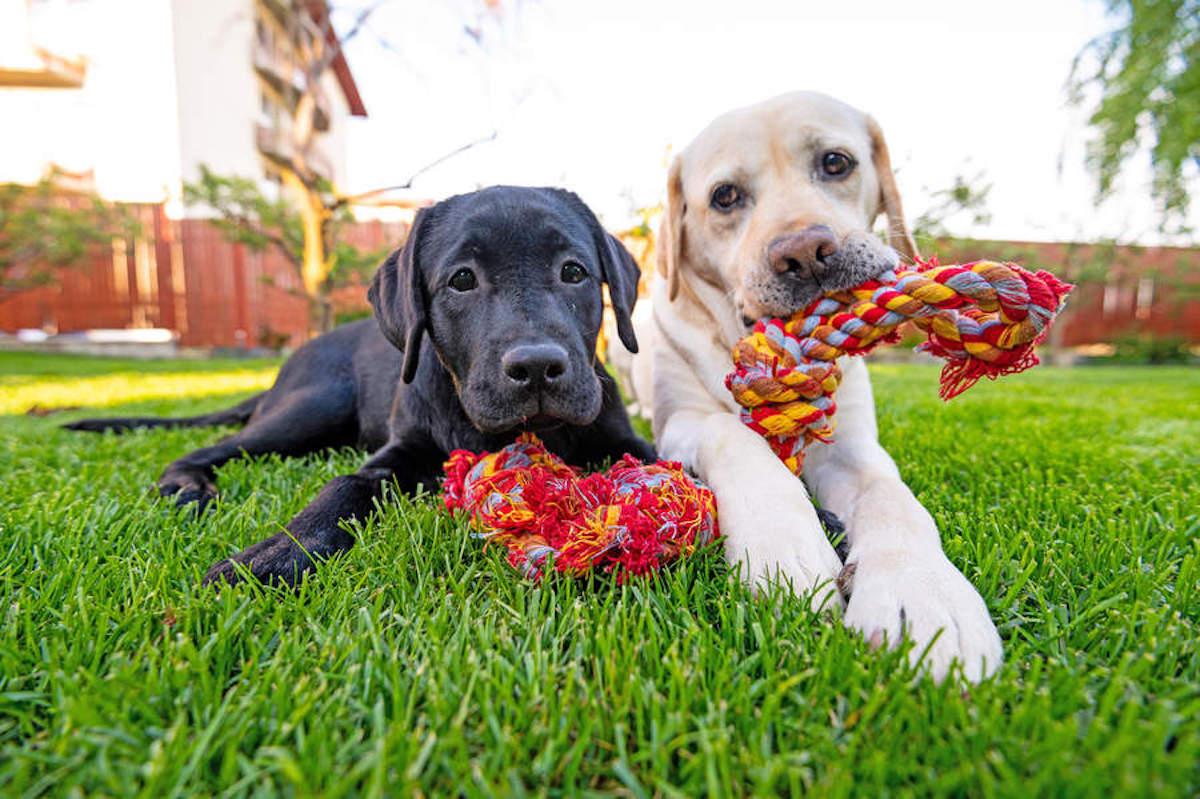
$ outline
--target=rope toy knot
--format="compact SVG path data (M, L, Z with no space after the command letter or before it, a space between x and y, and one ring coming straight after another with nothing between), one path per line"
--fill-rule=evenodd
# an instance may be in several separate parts
M801 474L805 447L813 441L830 442L836 426L834 395L842 377L834 359L847 355L862 355L879 345L899 342L899 325L911 320L928 338L917 349L947 361L941 374L939 395L948 401L980 380L1022 371L1040 362L1033 349L1042 340L1073 286L1044 271L1030 272L1015 264L987 261L941 266L935 258L911 268L888 271L851 289L829 293L790 318L761 320L733 349L734 371L727 376L726 385L741 408L741 421L760 434L793 473Z
M555 570L580 577L594 569L615 573L618 582L653 571L719 537L715 497L710 489L687 475L679 463L663 461L646 465L627 455L605 472L584 476L546 449L536 436L528 432L498 452L477 454L464 450L453 451L444 467L443 499L448 511L464 511L480 532L476 536L505 545L510 563L530 579L540 579L552 561Z

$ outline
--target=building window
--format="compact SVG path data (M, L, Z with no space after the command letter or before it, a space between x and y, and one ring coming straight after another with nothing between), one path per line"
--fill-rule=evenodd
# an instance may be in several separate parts
M273 96L269 92L264 89L260 89L259 123L269 128L273 128L277 126L279 115L279 107Z

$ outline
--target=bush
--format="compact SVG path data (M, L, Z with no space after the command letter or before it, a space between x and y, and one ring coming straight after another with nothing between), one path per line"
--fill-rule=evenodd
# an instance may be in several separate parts
M372 313L371 309L367 308L365 309L357 309L340 311L335 314L334 321L335 326L339 326L363 319L371 317Z
M1159 337L1144 333L1124 335L1114 341L1116 349L1111 361L1116 363L1141 364L1180 364L1190 362L1191 356L1187 342L1182 336L1171 336Z

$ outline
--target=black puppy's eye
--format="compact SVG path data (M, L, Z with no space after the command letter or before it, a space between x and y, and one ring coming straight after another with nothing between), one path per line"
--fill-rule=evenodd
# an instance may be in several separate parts
M843 153L835 151L831 151L825 153L822 157L821 163L822 169L827 176L840 177L847 175L853 170L855 163L850 157Z
M470 269L465 268L461 268L452 275L449 281L449 286L453 289L459 292L467 292L477 287L477 281L475 275Z
M566 283L575 284L583 282L588 276L587 270L580 264L576 262L567 262L562 266L560 274L561 280Z
M720 184L713 191L710 200L711 206L722 211L728 211L743 203L744 196L740 188L732 184Z

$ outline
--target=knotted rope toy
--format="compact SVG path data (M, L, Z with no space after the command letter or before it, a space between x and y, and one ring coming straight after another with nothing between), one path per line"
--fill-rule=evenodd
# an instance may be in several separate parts
M802 471L805 448L813 441L831 442L836 424L834 394L842 378L835 359L844 355L861 355L881 344L899 342L898 326L910 320L928 336L917 349L946 360L939 395L947 401L971 387L981 377L995 378L1027 369L1039 362L1033 348L1042 340L1072 287L1044 270L1032 273L1014 264L986 261L940 266L935 258L911 268L888 271L849 290L828 293L788 319L761 319L733 351L734 371L726 377L726 385L742 408L741 421L765 437L776 455L798 476Z
M509 562L527 577L540 580L551 557L554 569L579 577L594 569L615 573L618 581L647 573L719 537L714 496L709 488L685 474L680 463L660 461L646 466L627 454L606 472L584 476L546 449L534 434L525 433L512 444L494 453L474 454L463 449L452 452L444 468L443 498L448 511L464 510L481 531L478 536L507 546Z

